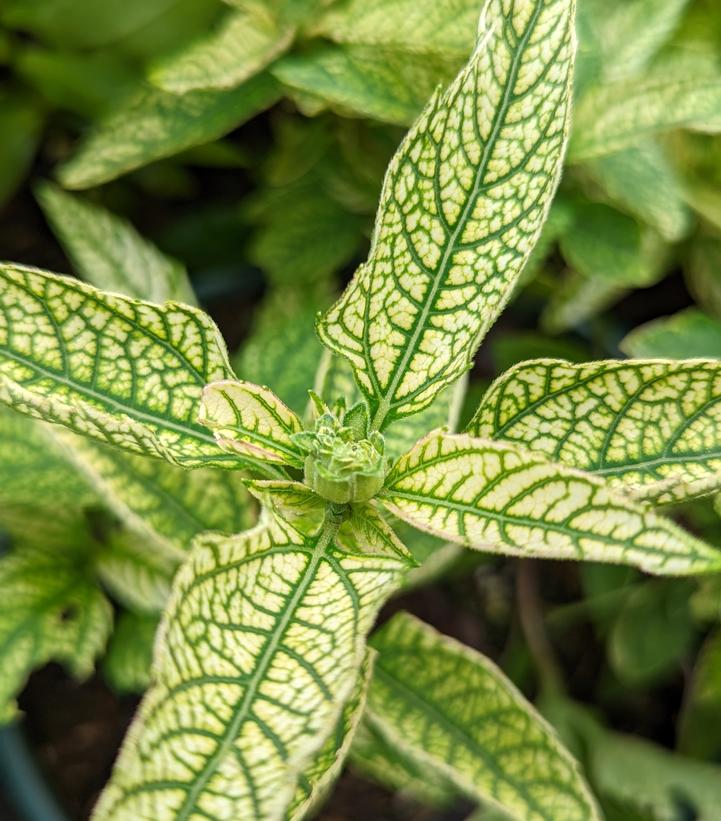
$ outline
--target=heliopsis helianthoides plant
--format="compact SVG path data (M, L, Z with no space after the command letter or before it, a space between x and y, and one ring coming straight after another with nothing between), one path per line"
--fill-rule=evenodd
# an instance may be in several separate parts
M79 281L16 265L3 265L0 280L0 398L37 421L37 435L72 457L108 509L148 537L133 555L145 565L134 584L110 561L100 565L107 584L137 598L163 595L151 584L168 554L179 564L157 636L150 686L94 814L101 821L300 819L317 807L353 747L380 767L407 768L427 790L451 790L513 818L586 821L600 816L578 767L545 722L488 660L403 613L369 637L376 615L415 564L407 525L473 550L512 556L626 563L653 574L687 576L721 571L721 554L653 511L652 506L709 494L721 488L721 363L714 361L608 361L577 365L547 359L523 363L501 377L487 392L466 431L452 433L467 371L486 332L506 305L538 238L557 187L569 131L574 59L574 0L489 0L482 12L477 45L465 68L446 90L435 94L401 145L387 172L370 253L338 303L317 321L318 334L327 348L304 420L265 387L236 379L218 331L208 315L182 302L153 303L102 291ZM60 655L86 668L107 630L107 604L78 586L57 620L48 606L46 643L15 647L15 665ZM35 572L27 581L63 588L63 575L44 570L47 554L13 554L3 576ZM236 503L240 523L247 517L246 487L260 504L258 524L235 535L224 534ZM20 591L4 622L32 604ZM184 498L173 515L172 496ZM176 287L175 299L193 298Z

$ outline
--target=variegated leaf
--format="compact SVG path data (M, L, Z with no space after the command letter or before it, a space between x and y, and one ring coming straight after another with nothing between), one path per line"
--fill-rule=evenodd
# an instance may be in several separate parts
M577 364L556 360L541 360L519 364L497 380L485 396L467 431L479 438L509 440L541 454L547 459L591 472L607 480L614 487L640 499L661 502L677 501L721 489L721 363L713 361L613 361Z
M553 730L489 659L430 628L409 614L400 613L374 635L371 644L379 652L365 710L367 720L402 754L450 781L464 794L507 810L512 818L554 821L590 821L601 817L578 764L561 744Z
M351 43L388 47L417 54L431 54L456 55L460 61L465 60L473 47L478 21L480 4L478 0L351 0L331 7L312 29L312 33L342 43Z
M369 650L359 673L353 693L345 705L334 731L299 779L295 795L286 815L287 821L299 821L313 816L315 811L325 798L342 769L354 738L365 706L368 687L372 674L375 653Z
M167 257L153 245L138 234L129 223L98 206L67 193L55 185L46 182L38 188L36 196L51 226L79 275L95 287L128 295L152 302L177 301L192 305L196 305L196 299L184 268L180 263Z
M257 529L231 539L210 535L200 538L177 577L156 650L152 686L127 737L110 784L94 813L101 821L178 821L195 817L283 819L293 799L296 781L333 731L345 700L350 697L365 653L365 636L380 606L400 580L406 565L399 557L348 553L336 547L333 540L338 522L331 517L315 537L304 536L282 520L270 515Z
M181 561L181 557L158 550L148 538L131 531L122 530L117 532L112 531L105 537L102 550L98 551L94 562L96 574L114 598L132 611L147 614L160 614L167 604L173 578Z
M362 775L378 783L403 796L410 796L423 804L433 807L445 807L453 803L458 796L459 790L443 775L425 761L419 761L393 742L386 739L377 725L365 717L354 737L350 757L352 767Z
M440 537L484 551L522 557L573 559L628 564L657 575L687 575L716 572L721 568L721 553L681 530L678 526L610 489L601 478L554 463L513 443L480 439L465 435L448 435L433 433L396 463L381 497L390 510L406 522Z
M251 525L251 509L242 477L238 472L204 468L189 471L165 462L96 443L60 428L52 427L47 432L49 437L64 446L66 457L86 479L89 485L124 524L145 535L150 542L178 560L183 559L194 536L204 531L215 530L230 534L239 532Z
M425 408L443 388L456 380L469 368L478 344L504 307L540 233L558 181L566 139L574 49L574 2L569 0L491 0L485 6L480 39L471 60L447 91L433 98L391 162L383 191L370 255L339 302L319 322L319 332L326 345L352 362L358 381L371 406L375 429Z
M223 136L256 114L274 104L280 96L280 87L270 75L260 74L232 90L201 90L179 95L144 87L122 104L118 106L90 132L72 158L62 165L58 173L59 180L66 188L81 189L101 184L154 161L209 142Z
M0 723L8 722L15 714L14 698L32 669L53 660L62 662L78 677L85 677L92 671L95 658L103 649L112 625L112 609L93 579L88 556L75 545L69 545L74 549L62 551L24 548L0 559L0 586L4 603L0 611Z
M247 382L227 380L210 384L204 388L199 414L199 421L212 431L220 448L229 453L236 453L243 457L298 467L303 467L303 452L292 442L292 435L303 430L302 422L270 389Z
M216 31L160 61L151 71L151 80L166 91L182 94L201 89L232 89L255 75L286 50L292 41L294 33L293 27L277 20L266 6L258 5L236 12L232 12L223 18Z
M358 552L382 555L396 555L410 566L416 563L412 555L385 520L376 506L371 503L353 505L349 515L340 528L336 538L337 543L344 549L350 552Z
M585 94L574 112L574 129L569 151L569 161L577 163L615 153L652 135L677 128L694 127L706 120L718 117L721 112L721 72L716 68L708 72L700 72L692 60L688 65L680 61L669 65L661 65L642 79L637 78L625 79L595 87Z
M242 460L221 451L211 434L197 421L202 389L206 383L232 377L224 343L213 321L199 310L173 302L161 306L106 293L72 279L16 265L0 265L0 399L31 416L62 424L87 436L135 452L160 457L187 467L211 464L242 468Z

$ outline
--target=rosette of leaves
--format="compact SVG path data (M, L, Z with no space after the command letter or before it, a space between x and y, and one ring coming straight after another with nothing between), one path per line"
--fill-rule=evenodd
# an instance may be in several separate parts
M508 302L541 233L558 184L568 139L575 56L574 0L490 0L483 8L476 47L455 80L434 94L390 161L369 254L339 301L317 321L318 334L329 352L320 366L321 423L308 427L270 388L236 378L217 327L205 313L180 301L156 304L15 264L0 268L0 399L31 418L62 426L107 452L212 475L242 476L263 508L257 526L231 536L208 527L197 535L174 580L156 642L151 683L94 816L99 819L300 818L314 809L338 772L362 720L365 760L389 754L396 772L429 772L429 783L520 819L594 819L599 810L576 764L547 725L491 662L405 614L397 616L367 641L378 611L415 563L388 516L459 546L492 554L621 563L669 577L719 573L721 553L654 511L651 505L707 495L719 489L721 367L718 361L629 360L578 364L548 360L520 364L490 387L467 430L454 434L443 421L484 337Z

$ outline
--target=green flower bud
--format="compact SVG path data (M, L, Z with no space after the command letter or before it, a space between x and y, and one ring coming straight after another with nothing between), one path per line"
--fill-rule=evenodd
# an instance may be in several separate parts
M325 413L317 419L315 431L297 434L293 440L307 452L304 468L304 477L306 484L322 497L331 502L338 504L367 501L375 496L382 488L385 476L384 441L380 433L374 433L366 438L357 438L359 434L358 427L345 425L335 416L330 413Z

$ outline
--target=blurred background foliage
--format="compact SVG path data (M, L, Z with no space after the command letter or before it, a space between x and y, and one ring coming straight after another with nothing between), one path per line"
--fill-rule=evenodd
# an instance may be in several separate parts
M404 132L435 89L453 76L473 45L481 0L3 0L0 9L0 254L5 258L78 275L100 286L156 299L198 300L220 322L240 377L272 386L288 404L302 413L322 354L312 326L365 256L385 168ZM483 348L470 386L466 416L492 377L518 361L544 356L578 361L614 357L721 357L721 8L716 0L578 0L579 55L574 124L564 179L541 242L512 305ZM721 580L659 582L628 569L547 563L530 566L470 558L419 543L418 554L436 556L402 605L493 656L526 692L540 694L541 705L585 766L611 820L718 819L721 802ZM112 633L100 676L119 694L144 688L155 627L177 556L150 557L135 529L121 525L69 462L65 450L9 411L0 411L0 523L18 549L0 564L4 596L25 560L34 574L54 579L53 595L94 620L81 658L65 659L60 647L35 647L17 681L50 658L68 662L72 673L86 675ZM355 768L396 795L345 779L326 818L462 818L419 809L420 805L454 806L457 798L445 784L433 784L370 736L358 740ZM99 719L112 726L77 754L99 759L95 773L69 776L57 761L66 757L57 726L72 734L75 726L42 716L52 678L32 680L23 697L32 740L58 786L68 807L80 818L103 781L128 714L100 698ZM721 500L710 499L671 512L685 525L721 548ZM26 613L29 635L37 634L44 605L19 594L14 606ZM0 618L0 659L10 631ZM179 494L177 477L163 476L164 486ZM253 516L242 500L239 527ZM97 586L111 592L113 612Z

